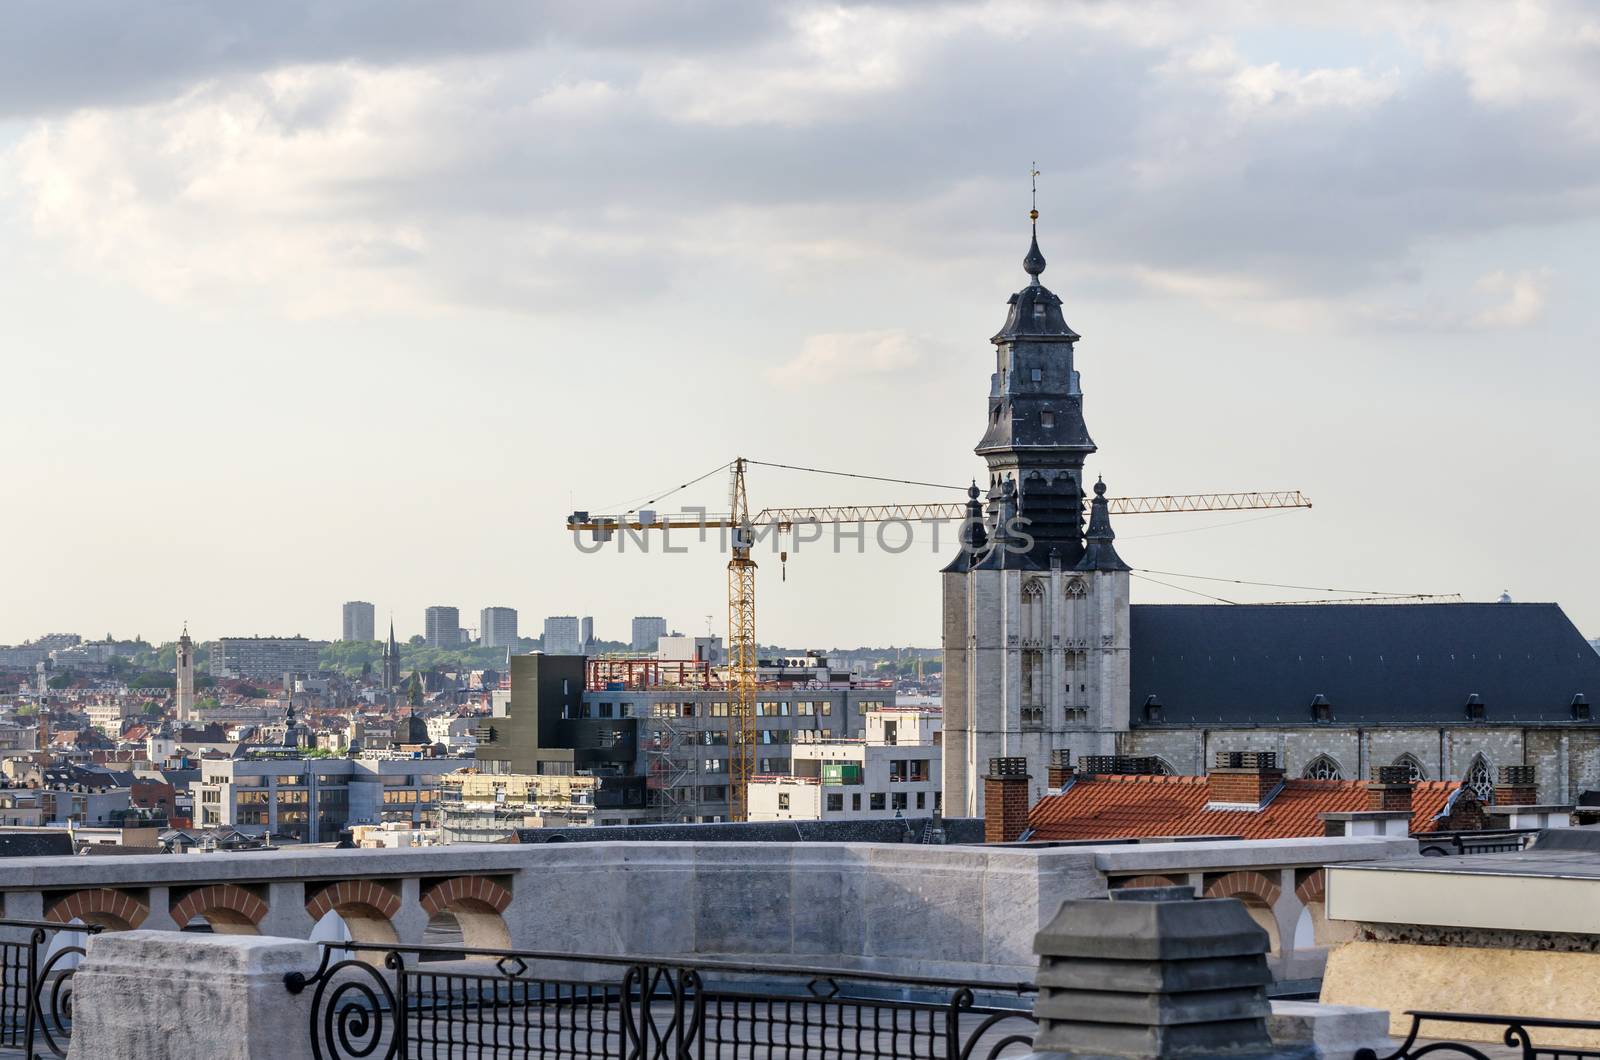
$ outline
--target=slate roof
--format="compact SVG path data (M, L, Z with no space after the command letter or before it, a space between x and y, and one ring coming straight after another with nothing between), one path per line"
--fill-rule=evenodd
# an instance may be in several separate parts
M1383 605L1134 605L1131 609L1131 721L1143 725L1143 704L1153 694L1163 706L1166 725L1303 723L1311 720L1310 701L1320 693L1333 705L1333 723L1464 723L1467 696L1477 693L1486 705L1487 722L1571 721L1571 702L1576 693L1600 702L1600 659L1556 603L1456 603Z
M1206 810L1210 790L1205 776L1141 775L1079 776L1063 793L1042 798L1029 813L1032 840L1069 840L1212 835L1237 835L1247 839L1299 838L1325 835L1325 827L1316 814L1367 810L1366 783L1356 781L1287 780L1278 794L1259 810ZM1432 820L1444 813L1449 799L1461 786L1459 782L1423 781L1413 787L1412 832L1437 831L1440 823Z
M58 831L12 831L0 833L0 857L29 857L51 855L71 856L74 852L74 844L71 836L65 829Z

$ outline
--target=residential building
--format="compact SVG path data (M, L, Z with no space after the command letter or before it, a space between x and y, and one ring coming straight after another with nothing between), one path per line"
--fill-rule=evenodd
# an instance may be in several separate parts
M575 616L552 616L545 619L543 625L542 650L546 655L582 655L582 633L579 619Z
M131 696L115 695L97 696L82 706L91 726L113 739L118 738L129 721L142 715L143 702Z
M470 764L466 760L366 752L354 759L306 758L290 751L261 753L249 758L202 761L202 777L195 787L197 826L262 826L275 836L299 842L332 842L342 828L355 824L407 823L419 827L436 827L439 777Z
M454 607L438 605L425 609L425 642L429 647L454 649L461 645L461 630L459 620L459 610Z
M476 746L476 732L480 719L472 716L441 715L426 719L426 731L429 742L446 746L453 752L460 751L469 754Z
M757 773L749 789L748 812L749 820L853 820L929 816L940 811L941 717L939 711L923 708L885 708L868 711L863 737L842 737L799 730L791 749L791 769L781 773Z
M368 642L376 640L375 609L372 603L364 601L350 601L343 604L342 621L342 640Z
M320 653L328 642L316 641L298 635L291 637L246 637L224 638L211 642L209 666L212 677L259 680L279 680L288 672L317 672L320 668Z
M515 609L507 607L485 607L480 614L479 638L483 647L513 647L518 637L518 613Z
M657 616L637 616L632 619L631 638L631 646L634 651L656 652L659 641L668 631L664 618Z

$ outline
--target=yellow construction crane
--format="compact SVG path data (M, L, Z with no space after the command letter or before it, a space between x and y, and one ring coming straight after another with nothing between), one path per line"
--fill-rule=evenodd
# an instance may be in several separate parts
M587 531L603 542L619 531L719 530L728 534L730 557L728 564L728 684L733 694L727 714L730 764L728 794L731 820L747 819L747 796L756 756L755 712L758 687L758 670L755 616L755 579L757 566L752 556L758 526L786 533L801 525L902 521L958 521L967 518L964 503L939 503L769 508L750 514L746 484L747 465L761 462L739 457L726 466L730 470L729 507L727 514L693 511L662 516L643 506L618 515L595 515L582 511L572 513L566 527L573 532ZM1299 491L1245 492L1109 498L1110 513L1135 514L1301 508L1312 508L1312 502ZM708 478L712 471L686 485Z

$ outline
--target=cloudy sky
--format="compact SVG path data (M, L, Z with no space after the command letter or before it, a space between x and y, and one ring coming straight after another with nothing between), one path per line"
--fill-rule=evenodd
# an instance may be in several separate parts
M993 333L1023 276L1029 163L1038 162L1046 280L1077 332L1094 459L1115 495L1296 487L1316 500L1311 512L1126 517L1118 523L1122 553L1137 569L1302 586L1560 601L1588 636L1600 635L1596 249L1600 242L1600 13L1585 4L933 3L419 3L385 0L252 4L18 1L0 11L0 436L6 459L0 643L60 630L169 639L186 618L201 637L262 631L336 637L340 601L367 598L409 635L430 603L517 606L527 629L546 613L593 613L601 636L623 636L628 615L658 612L686 631L724 623L723 559L709 546L678 555L580 554L561 522L574 507L600 512L663 492L736 456L945 484L976 474ZM900 555L812 550L762 565L760 639L793 645L938 644L938 556L927 539ZM755 468L750 483L756 506L953 498L950 492ZM1184 580L1148 575L1238 601L1313 598L1308 590ZM671 499L721 508L726 484L716 475ZM1136 601L1200 600L1143 578Z

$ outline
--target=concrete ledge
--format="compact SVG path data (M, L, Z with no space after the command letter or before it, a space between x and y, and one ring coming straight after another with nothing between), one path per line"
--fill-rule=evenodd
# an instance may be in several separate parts
M1390 1015L1385 1009L1296 1001L1273 1001L1267 1028L1275 1045L1309 1044L1315 1057L1336 1057L1347 1060L1359 1049L1372 1048L1380 1057L1394 1051L1389 1035Z
M68 1060L310 1060L309 992L294 996L285 989L284 976L291 971L312 972L320 959L320 949L312 943L279 938L152 931L130 931L90 936L87 952L73 979L73 1032Z

